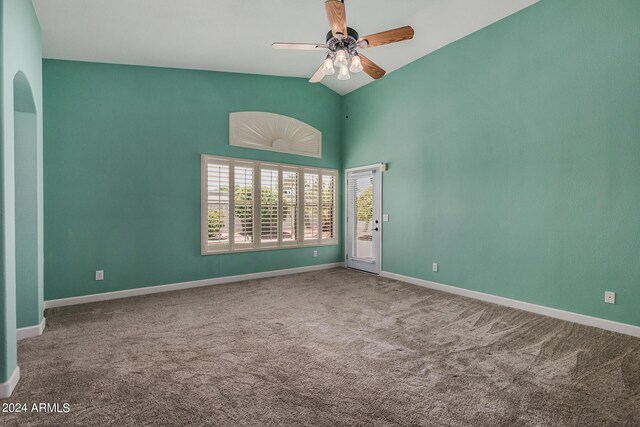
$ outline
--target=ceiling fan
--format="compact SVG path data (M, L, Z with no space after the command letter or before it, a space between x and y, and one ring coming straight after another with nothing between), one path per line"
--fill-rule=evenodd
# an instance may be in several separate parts
M331 75L335 74L335 68L339 68L338 80L348 80L350 76L349 72L357 73L363 71L374 79L379 79L387 72L363 55L357 50L413 39L414 31L410 25L362 37L353 28L347 27L344 0L325 0L325 7L331 28L327 35L325 44L291 43L272 43L272 49L304 50L328 50L325 60L309 81L313 83L320 82L325 75Z

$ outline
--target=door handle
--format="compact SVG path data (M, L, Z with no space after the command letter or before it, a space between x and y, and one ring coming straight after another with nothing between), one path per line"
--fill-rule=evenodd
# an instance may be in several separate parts
M379 228L377 227L373 229L375 230L373 231L379 231Z

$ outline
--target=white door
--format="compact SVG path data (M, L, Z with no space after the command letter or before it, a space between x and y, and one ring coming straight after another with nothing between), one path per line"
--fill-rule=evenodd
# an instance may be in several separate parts
M381 234L382 230L381 211L381 186L382 164L367 167L350 169L346 171L347 201L347 236L346 243L347 267L365 271L376 274L380 274L381 262Z

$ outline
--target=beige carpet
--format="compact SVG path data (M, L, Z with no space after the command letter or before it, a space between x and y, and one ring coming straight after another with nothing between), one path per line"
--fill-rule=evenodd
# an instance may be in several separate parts
M34 403L70 403L69 414L0 414L1 425L222 425L245 426L360 425L375 426L396 425L471 426L568 425L640 426L640 339L582 326L338 268L325 271L48 310L45 334L19 343L19 359L23 377L9 402Z

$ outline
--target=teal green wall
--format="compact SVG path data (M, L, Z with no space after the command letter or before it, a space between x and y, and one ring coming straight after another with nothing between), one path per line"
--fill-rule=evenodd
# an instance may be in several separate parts
M36 165L37 151L37 117L35 113L21 112L17 108L14 117L15 162L16 166L15 175L16 184L15 207L16 217L15 222L16 244L15 254L16 262L16 302L17 328L40 324L42 311L38 301L40 300L38 282L38 266L37 201L38 177ZM29 110L29 105L21 105L22 110Z
M342 245L320 247L318 257L312 258L312 248L200 256L200 154L210 154L332 168L341 167L341 97L321 85L311 85L304 79L49 60L44 60L45 145L45 296L46 300L150 286L341 261ZM232 147L228 140L228 116L230 112L247 110L268 111L295 117L321 130L323 134L323 158L319 159ZM94 281L94 271L105 270L105 281Z
M6 382L17 363L15 337L15 323L11 324L11 319L15 319L15 304L11 302L11 298L15 298L15 289L11 289L6 282L6 272L5 225L5 198L4 189L5 185L4 158L5 145L4 138L4 123L6 119L4 111L4 0L0 0L0 43L0 382Z
M2 93L1 104L2 116L0 138L1 178L0 219L1 223L0 242L0 294L2 298L0 302L0 382L6 381L13 372L17 364L16 351L16 312L27 315L38 324L42 314L43 292L42 259L42 114L42 64L40 27L31 1L22 0L2 0L1 33L2 45L1 52ZM20 187L16 188L16 172L20 173L26 165L31 171L35 170L38 175L31 178L36 180L36 225L38 229L37 236L37 258L32 264L36 269L35 276L38 282L31 281L29 292L32 297L27 306L16 307L16 247L22 243L16 240L16 194L21 194L24 189ZM36 157L29 159L29 164L25 165L15 160L14 121L14 91L18 98L18 109L22 107L29 97L23 92L25 88L33 93L31 102L37 113L36 124ZM14 76L17 84L14 89Z
M383 270L597 317L640 326L640 2L633 0L606 2L591 0L545 0L421 59L344 98L350 117L344 121L344 165L349 167L383 161L389 163L389 171L384 174L384 210L391 218L384 226ZM617 305L603 304L604 290L617 291ZM440 262L440 273L431 273L431 262Z

